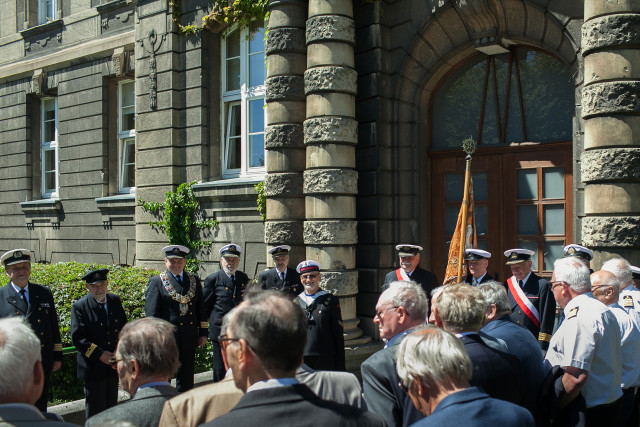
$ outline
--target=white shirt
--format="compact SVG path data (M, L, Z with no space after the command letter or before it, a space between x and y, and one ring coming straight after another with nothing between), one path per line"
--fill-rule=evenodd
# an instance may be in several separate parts
M24 288L25 292L24 295L28 305L30 300L29 296L28 283ZM12 282L11 283L11 284L16 293L20 294L20 292L21 288L16 285Z
M628 312L633 309L640 314L640 291L633 284L629 284L627 287L620 291L619 298L619 304Z
M545 359L553 366L566 367L570 366L584 370L589 373L582 392L587 408L613 402L622 396L621 383L622 364L621 357L621 339L620 328L614 314L603 304L593 297L591 293L579 295L571 300L564 309L565 319L560 327L552 337Z
M627 313L618 303L607 306L615 315L620 327L621 335L621 348L622 370L622 376L621 385L623 389L640 385L640 364L635 362L637 357L640 353L640 330L635 327L630 317Z
M299 383L296 378L278 378L276 379L271 379L257 382L253 384L247 389L246 393L253 391L264 389L282 387Z

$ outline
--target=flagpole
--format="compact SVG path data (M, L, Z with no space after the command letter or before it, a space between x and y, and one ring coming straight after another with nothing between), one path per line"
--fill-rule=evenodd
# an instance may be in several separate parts
M464 263L464 257L466 246L466 230L467 224L466 224L468 208L469 192L471 173L471 156L475 151L476 144L471 137L463 142L463 150L467 153L465 175L462 209L461 236L461 241L459 247L457 278L457 283L461 283L462 277L462 267Z

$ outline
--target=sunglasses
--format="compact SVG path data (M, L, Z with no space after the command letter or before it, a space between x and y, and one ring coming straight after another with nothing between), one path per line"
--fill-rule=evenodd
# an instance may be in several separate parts
M117 363L124 360L122 359L117 359L113 358L109 360L109 364L113 370L117 369Z

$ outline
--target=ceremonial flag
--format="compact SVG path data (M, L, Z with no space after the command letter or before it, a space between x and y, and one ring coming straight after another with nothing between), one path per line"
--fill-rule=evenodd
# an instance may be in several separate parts
M447 265L443 285L459 283L463 281L466 274L465 263L465 249L470 248L477 248L477 243L474 210L473 187L470 173L468 170L465 179L465 187L464 197L458 217L456 227L450 245Z

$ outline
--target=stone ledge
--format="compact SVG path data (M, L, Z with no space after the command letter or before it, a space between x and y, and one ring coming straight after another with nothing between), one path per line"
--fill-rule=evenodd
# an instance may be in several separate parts
M53 30L57 30L63 27L63 19L57 19L23 30L19 32L21 36L25 39L30 38L36 35L42 34Z
M303 190L305 195L357 195L358 172L351 169L313 169L304 171L304 183Z
M265 101L269 102L282 100L293 101L305 101L304 86L304 81L302 76L296 75L290 75L288 76L279 76L267 78L265 82L266 90L266 96Z
M302 124L298 123L291 123L287 124L268 125L265 130L265 146L266 150L280 148L304 148L304 133Z
M640 14L614 14L592 19L584 23L582 27L582 55L587 56L591 50L613 47L619 48L626 46L636 48L640 43L640 33L637 28L640 28Z
M232 201L255 200L257 196L255 185L264 180L264 176L257 176L255 177L245 177L229 179L224 179L196 184L192 187L195 195L200 199L210 201Z
M619 81L617 82L611 82L595 83L584 87L581 101L582 107L582 118L584 119L597 115L607 115L621 113L640 113L640 81Z
M592 247L603 247L636 248L640 247L640 216L627 216L619 217L586 217L582 219L582 242L585 246Z
M265 51L267 56L276 52L294 52L306 54L306 50L304 30L300 28L276 28L268 30Z
M355 96L357 92L357 71L350 68L339 66L321 66L306 70L304 74L304 91L307 95L318 92L340 92L350 94Z
M332 15L333 16L318 16L307 19L306 36L307 44L315 43L325 41L342 41L350 44L355 45L355 24L353 19L348 17Z
M304 121L304 144L324 142L347 142L355 145L358 141L358 122L352 118L346 117L316 117Z
M53 228L59 228L63 211L62 204L60 199L42 199L32 201L20 202L20 206L25 217L26 223L28 229L33 229L35 223L47 223L51 224Z
M103 228L111 228L114 221L128 221L133 225L135 214L136 201L135 198L135 193L131 194L124 194L113 196L98 198L95 199L96 204L102 215Z

